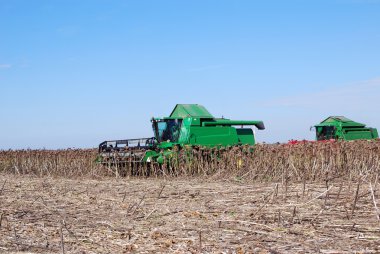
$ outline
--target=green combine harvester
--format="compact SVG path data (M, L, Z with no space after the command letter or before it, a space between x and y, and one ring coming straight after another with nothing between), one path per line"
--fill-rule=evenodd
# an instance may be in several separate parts
M265 129L263 121L236 120L232 120L221 118L216 118L209 113L205 107L197 104L177 104L171 113L169 117L151 119L154 137L148 138L106 141L102 142L99 146L99 154L98 161L104 164L137 163L147 163L151 162L161 164L177 150L187 147L193 148L198 147L218 148L245 145L255 145L255 138L253 130L249 126L255 126L260 130Z
M376 128L372 128L368 127L364 124L353 121L343 116L330 116L319 124L315 125L316 133L316 140L328 140L332 139L337 140L357 140L362 139L367 140L379 138L378 133Z

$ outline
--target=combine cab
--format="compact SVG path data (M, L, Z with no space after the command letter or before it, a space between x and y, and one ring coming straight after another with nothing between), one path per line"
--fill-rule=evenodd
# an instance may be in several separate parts
M343 116L330 116L319 124L315 125L316 133L316 140L331 140L329 139L338 140L349 140L368 139L366 140L378 138L378 133L376 128L372 128L366 127L366 125L361 123L355 122Z
M169 117L159 118L151 118L154 138L107 141L102 142L99 146L99 161L106 164L115 163L139 163L154 162L161 164L172 155L174 148L179 149L185 146L196 147L194 146L211 147L222 147L242 145L255 145L255 138L253 130L249 126L255 126L260 130L266 129L262 121L239 121L213 117L203 106L196 104L177 104Z

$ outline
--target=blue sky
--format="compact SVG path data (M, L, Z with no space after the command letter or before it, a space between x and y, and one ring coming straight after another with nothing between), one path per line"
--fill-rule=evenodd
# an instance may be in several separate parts
M0 0L0 149L37 148L96 147L102 140L153 136L149 120L153 116L167 116L177 103L198 103L204 105L213 115L246 120L263 120L267 128L263 131L257 131L257 139L262 142L286 141L290 139L313 139L313 133L309 131L310 126L331 115L343 115L371 126L380 128L379 110L380 106L380 0L293 0L285 1L221 0L163 1L49 0Z

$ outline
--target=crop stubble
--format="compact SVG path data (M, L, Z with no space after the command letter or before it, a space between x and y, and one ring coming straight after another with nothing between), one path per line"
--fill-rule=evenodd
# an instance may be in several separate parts
M0 178L0 252L25 251L36 253L202 253L350 253L380 253L379 183L378 179L379 165L379 142L370 142L338 143L331 144L265 145L257 146L253 158L240 149L228 151L218 164L213 164L206 160L205 152L200 150L191 164L180 163L175 178L169 167L151 177L131 177L119 178L113 169L102 168L93 162L95 150L31 151L0 151L1 172Z

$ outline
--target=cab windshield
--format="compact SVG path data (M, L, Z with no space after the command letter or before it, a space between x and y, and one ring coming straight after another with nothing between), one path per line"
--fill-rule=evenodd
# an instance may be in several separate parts
M157 141L160 142L166 141L173 142L178 142L182 120L178 119L166 119L168 120L158 121L154 121L153 124L153 130L155 134Z
M318 127L317 130L317 140L323 140L334 139L335 135L335 127L333 126L324 126L322 127Z

